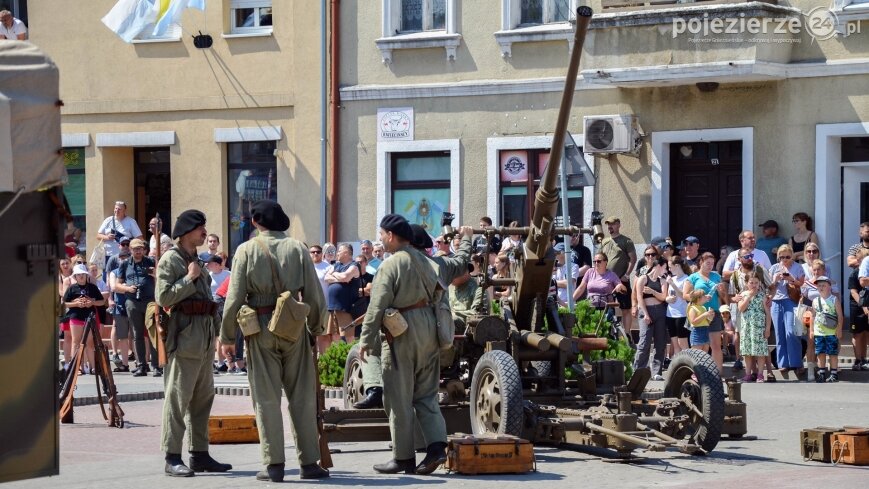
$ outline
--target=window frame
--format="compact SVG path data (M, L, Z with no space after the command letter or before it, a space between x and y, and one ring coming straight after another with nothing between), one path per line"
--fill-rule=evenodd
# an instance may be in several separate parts
M86 235L87 213L86 197L87 193L87 184L86 177L87 161L85 147L81 146L73 146L71 147L62 147L64 162L64 167L68 176L73 175L84 179L83 186L81 190L83 194L81 199L85 200L83 214L74 214L71 206L70 210L75 227L79 229ZM81 160L80 165L73 167L67 162L67 154L75 152L81 156Z
M401 0L382 0L382 15L381 38L375 40L376 47L380 50L383 64L391 64L393 60L393 51L404 49L441 48L445 50L447 60L455 60L457 48L461 43L462 36L457 32L457 0L444 0L445 6L445 25L443 29L401 32ZM424 12L431 11L431 0L423 0Z
M549 22L538 24L521 24L521 0L501 0L502 7L501 30L493 34L501 49L502 58L512 58L512 44L526 42L566 41L568 45L567 55L572 49L574 40L573 25L576 10L580 4L580 0L569 0L569 17L567 21ZM551 0L544 0L544 22L547 18L547 11L551 11L551 7L546 7Z
M238 196L233 202L233 195L237 194L236 186L237 178L233 178L231 172L235 170L241 171L246 170L272 170L274 183L273 189L274 195L274 200L278 201L278 171L277 158L274 153L277 148L278 140L258 140L254 141L244 141L226 142L226 152L225 163L227 196L225 209L228 226L228 232L225 238L227 252L232 257L239 246L250 239L251 226L248 230L248 235L237 243L235 234L238 230L233 229L234 204L238 204ZM232 145L242 145L241 161L231 161ZM268 145L261 153L245 152L245 147L259 144ZM242 221L245 213L243 212L237 217Z
M273 20L273 0L230 0L229 11L229 35L265 35L273 33L273 24L266 26L258 25L263 14L254 15L255 26L239 26L236 24L237 18L235 14L235 10L246 9L255 9L255 14L259 13L259 9L267 8L272 10L272 18Z
M534 148L511 148L499 149L497 154L498 166L498 222L507 223L515 219L520 222L520 226L528 224L533 213L535 195L540 185L541 175L540 161L543 156L548 157L551 152L551 147L538 147ZM525 152L528 165L528 176L524 181L514 182L504 181L500 176L500 163L502 154L507 152ZM516 188L525 189L526 206L524 219L519 219L515 216L507 217L504 213L505 209L504 202L506 188ZM572 222L582 222L585 218L585 186L569 185L567 191L569 201L578 198L582 211L581 216L570 215ZM562 209L561 198L559 194L558 214L556 218L560 218Z
M446 159L446 169L449 173L450 167L450 151L446 150L439 150L437 151L407 152L398 152L390 154L390 188L389 193L390 207L395 213L404 214L400 209L396 209L396 205L395 201L396 191L407 190L447 190L450 194L450 202L452 199L452 195L453 191L450 178L437 180L422 180L398 181L398 160L404 158L423 158L434 157ZM436 233L440 226L440 220L432 221L430 229ZM414 220L408 219L413 224Z

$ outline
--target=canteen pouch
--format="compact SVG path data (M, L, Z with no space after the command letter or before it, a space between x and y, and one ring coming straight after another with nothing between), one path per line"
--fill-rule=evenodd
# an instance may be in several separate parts
M398 309L392 308L387 308L384 312L382 322L383 327L391 334L394 339L405 333L408 327L408 325L405 319Z
M284 291L278 297L273 314L268 326L269 331L280 338L293 342L298 340L305 328L307 316L310 310L310 305L297 301L289 291Z
M261 332L261 328L259 322L256 310L247 305L242 305L239 309L237 315L237 321L244 337L252 336Z

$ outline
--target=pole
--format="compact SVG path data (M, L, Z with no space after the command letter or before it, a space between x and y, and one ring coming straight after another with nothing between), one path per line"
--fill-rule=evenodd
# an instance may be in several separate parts
M571 236L569 235L562 236L565 247L565 267L567 286L567 305L569 313L574 313L574 301L572 295L575 288L574 279L572 275L572 249L570 244ZM569 216L568 195L567 174L567 161L562 161L560 175L563 226L566 227L570 225ZM567 159L562 155L563 160Z

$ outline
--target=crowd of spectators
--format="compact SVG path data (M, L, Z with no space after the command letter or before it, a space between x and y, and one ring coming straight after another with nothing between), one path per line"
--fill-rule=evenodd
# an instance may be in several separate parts
M654 238L638 258L634 241L620 233L621 219L613 216L604 220L608 233L595 252L583 245L580 233L553 245L555 261L550 292L559 305L582 300L619 318L626 331L634 330L637 342L634 368L650 367L654 379L662 379L670 358L685 348L708 350L720 371L726 356L734 357L733 370L744 371L743 382L773 381L772 369L808 371L810 379L835 382L838 377L837 358L844 320L841 286L830 279L809 215L798 213L793 216L795 234L789 238L778 237L778 224L771 219L760 225L764 236L758 240L750 229L738 234L739 248L722 246L716 255L705 249L698 238L690 235L675 243L671 238ZM119 200L99 228L96 236L105 250L105 262L88 265L85 257L77 253L59 261L58 289L66 309L59 322L63 343L64 361L68 363L80 341L85 308L102 308L100 322L111 326L112 359L118 372L132 372L133 376L162 375L144 325L145 306L153 299L156 246L166 252L173 244L154 217L149 223L147 244L135 220L126 215L126 204ZM312 244L307 247L329 307L328 331L315 340L321 353L336 341L352 342L357 336L370 296L372 281L386 255L382 243L362 240L356 250L351 242ZM488 239L481 235L474 240L474 253L467 274L451 284L450 295L457 323L491 302L512 296L511 286L474 287L482 273L495 278L510 278L512 265L523 243L520 234ZM860 242L849 249L848 264L853 270L847 285L850 325L856 359L853 370L869 370L866 355L869 326L860 291L869 286L869 222L860 226ZM199 258L211 277L213 299L222 305L229 285L230 257L220 249L220 236L211 233ZM237 358L221 358L215 352L214 372L246 373L243 357L244 338L237 338ZM453 255L460 241L434 235L431 255ZM493 225L491 218L482 217L479 224L484 229Z

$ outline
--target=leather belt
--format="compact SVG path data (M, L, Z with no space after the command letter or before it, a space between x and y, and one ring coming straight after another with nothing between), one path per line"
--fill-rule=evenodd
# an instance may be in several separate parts
M430 304L429 303L427 299L423 299L418 302L412 305L405 307L401 308L397 308L400 313L403 313L412 310L421 308L426 307Z
M272 305L270 306L257 307L253 309L255 309L258 315L263 315L272 313L275 309L276 305Z
M184 314L189 315L214 315L217 311L218 305L214 302L210 300L187 300L173 306L172 311L179 311Z

